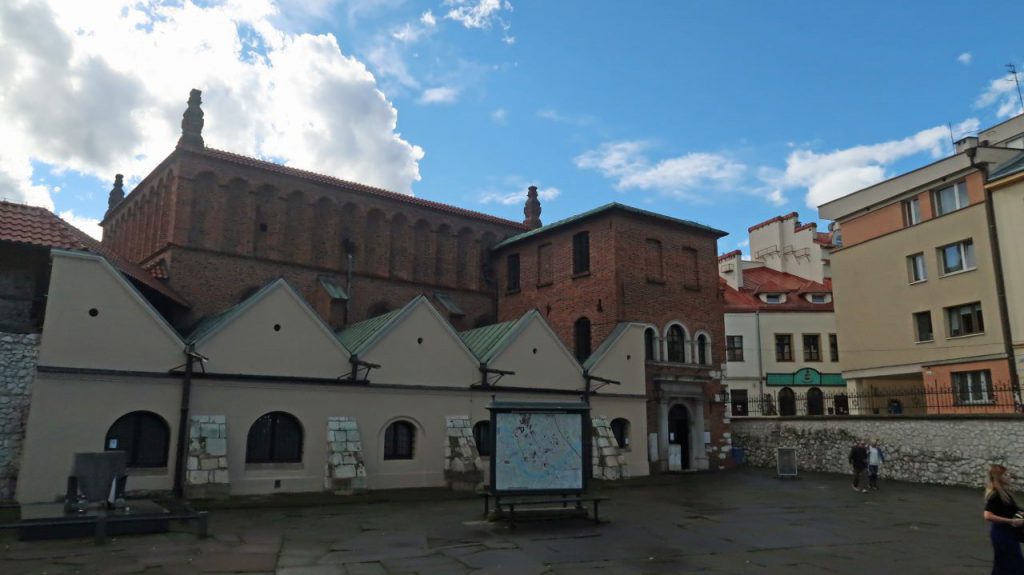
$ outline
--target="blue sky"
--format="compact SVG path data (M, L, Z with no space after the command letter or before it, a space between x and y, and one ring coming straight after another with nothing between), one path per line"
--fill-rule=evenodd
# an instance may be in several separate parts
M614 200L715 226L731 233L719 243L722 253L742 245L748 226L781 213L798 210L805 222L817 217L811 206L950 153L948 122L959 136L1017 113L1016 92L1005 78L1005 63L1024 64L1013 3L893 2L536 2L481 0L237 3L128 3L90 20L69 3L53 0L48 14L73 48L65 54L9 39L0 48L32 72L56 66L81 79L57 105L87 112L65 114L81 134L64 135L30 98L32 83L1 88L27 102L20 113L27 146L0 151L0 194L45 203L83 223L102 216L113 171L124 171L134 182L172 149L189 86L204 89L207 144L520 220L526 185L537 184L545 191L543 219L547 222ZM96 40L117 34L131 36L141 55L132 61L116 43ZM15 7L0 13L0 26L18 23L28 9ZM105 101L115 86L136 93ZM27 168L10 158L29 158L30 184L23 183Z

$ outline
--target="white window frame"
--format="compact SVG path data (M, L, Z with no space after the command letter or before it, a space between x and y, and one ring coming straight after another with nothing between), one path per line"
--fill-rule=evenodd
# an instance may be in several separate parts
M972 323L978 324L976 317L980 315L984 324L983 312L980 302L975 302L971 303L944 308L949 338L970 336L984 333L984 326L975 326L976 330L969 333L963 333L962 321L960 320L966 315L960 312L965 309L969 309L969 314L972 318ZM962 333L954 333L954 324L959 325L959 331Z
M765 294L765 302L769 304L782 304L782 294Z
M907 256L907 265L910 284L915 284L927 281L927 274L926 265L923 252L918 253Z
M816 304L823 304L827 303L827 294L810 294L810 302Z
M994 403L994 393L990 395L989 390L991 375L989 370L977 370L979 371L955 372L951 374L951 381L955 400L958 405L973 405ZM961 394L961 389L967 392Z
M903 201L904 215L906 226L912 226L921 222L920 200L919 197L914 197Z
M945 276L976 269L976 263L972 239L967 239L956 243L944 245L937 248L940 267L941 275ZM961 265L959 269L949 269L946 259L947 248L956 248L959 255L959 260Z
M948 186L933 190L932 195L935 215L936 217L948 214L959 210L969 206L969 201L965 181L960 181ZM953 197L954 206L949 209L942 209L951 207L944 206L941 200L941 193L951 188L954 192Z

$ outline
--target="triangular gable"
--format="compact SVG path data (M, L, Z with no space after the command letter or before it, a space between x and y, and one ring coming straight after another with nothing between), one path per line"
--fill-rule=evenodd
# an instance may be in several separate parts
M579 363L539 312L533 309L522 316L490 350L483 359L489 368L516 372L512 375L504 375L496 386L580 391L584 388L583 371Z
M350 372L349 353L332 332L301 296L282 278L267 285L239 304L218 315L201 322L190 338L197 352L206 358L203 367L208 373L309 378L337 378Z
M51 251L52 263L40 354L38 362L39 366L72 368L165 373L185 362L185 345L177 333L125 277L105 259L97 255L55 249Z
M466 346L451 326L424 296L418 296L377 326L364 338L359 346L358 356L360 360L381 365L369 372L369 380L373 383L467 387L480 382L479 362ZM343 339L348 329L340 334Z
M600 389L605 393L644 394L646 390L645 383L645 365L644 324L629 322L621 322L584 363L584 367L590 375L619 382L619 384L609 384Z

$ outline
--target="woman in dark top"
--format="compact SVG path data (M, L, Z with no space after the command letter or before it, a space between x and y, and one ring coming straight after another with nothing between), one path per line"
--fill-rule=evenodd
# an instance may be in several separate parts
M983 518L990 523L990 536L994 551L993 575L1024 575L1024 561L1015 529L1024 524L1024 519L1015 518L1017 506L1008 489L1011 478L1006 468L1001 465L992 465L989 470L985 493L986 503Z

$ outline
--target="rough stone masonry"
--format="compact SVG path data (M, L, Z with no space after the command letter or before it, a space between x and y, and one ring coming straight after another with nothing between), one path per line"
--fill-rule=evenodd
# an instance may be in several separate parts
M14 498L18 472L18 467L23 444L25 428L31 396L31 386L35 373L38 354L39 334L24 334L0 333L0 501L10 501Z

